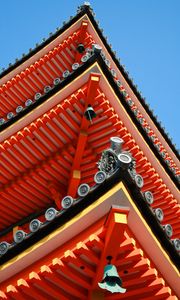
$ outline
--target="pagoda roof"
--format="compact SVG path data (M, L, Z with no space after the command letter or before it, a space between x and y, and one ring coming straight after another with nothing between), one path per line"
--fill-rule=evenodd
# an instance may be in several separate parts
M110 136L117 134L124 138L126 149L130 150L137 160L137 165L145 179L145 186L156 190L157 205L167 212L167 219L165 213L165 220L172 222L174 229L174 238L178 237L179 233L178 217L179 218L177 201L166 187L145 156L136 144L130 133L133 125L139 140L144 138L148 146L147 148L142 148L147 157L151 158L155 145L139 127L139 123L126 99L117 84L117 79L113 78L112 73L102 58L100 54L94 54L83 64L56 87L33 104L26 113L26 118L19 116L12 120L12 124L2 134L7 134L5 142L0 145L3 152L3 167L2 171L5 177L1 177L4 184L1 188L1 198L2 230L2 236L16 226L21 226L34 217L39 215L49 207L56 204L60 209L60 199L68 193L75 198L77 192L71 188L85 182L91 186L93 182L93 175L96 169L96 161L103 149L107 149ZM92 124L85 119L84 111L91 100L98 117ZM153 160L167 184L169 174L164 162L164 169L161 154ZM61 190L56 200L48 187L52 185L58 186L55 190ZM113 90L113 98L109 93L108 83ZM114 112L114 107L121 117L121 121ZM82 175L73 175L74 171ZM127 111L124 117L124 106ZM74 91L74 81L77 85ZM34 121L34 111L37 117ZM18 175L17 170L23 172ZM82 154L78 155L81 148ZM114 100L116 95L118 102ZM118 110L121 103L121 111ZM112 102L107 98L114 99ZM51 136L51 140L46 139ZM149 179L146 174L150 174ZM79 149L78 142L81 145ZM129 120L133 121L132 125ZM84 143L83 149L81 144Z
M156 237L159 239L162 246L167 252L174 264L177 265L180 263L179 259L178 250L176 251L174 246L170 239L166 236L165 229L160 224L163 220L160 223L155 213L156 207L153 209L153 205L147 205L144 194L136 184L132 177L131 177L127 171L121 168L111 176L107 178L106 182L102 184L98 184L94 183L91 187L89 195L83 196L75 198L73 203L72 208L66 209L61 208L57 213L57 217L47 221L45 218L42 218L42 211L39 219L41 220L41 225L38 232L32 231L27 225L30 225L30 221L34 220L31 215L28 224L26 224L26 235L20 243L12 241L10 241L9 248L8 252L1 256L0 265L4 264L7 261L31 246L36 242L47 236L49 234L85 209L94 202L96 201L106 193L116 184L122 182L128 190L128 193L130 193L133 200L139 211L143 216ZM48 209L43 213L45 214ZM24 228L22 226L21 230Z
M19 297L27 293L30 289L34 298L39 293L40 297L48 296L50 289L52 292L52 298L61 292L68 300L73 290L77 298L84 299L97 288L97 283L101 281L107 256L111 255L121 277L123 281L123 286L127 289L127 293L123 295L124 299L135 296L142 295L148 299L153 295L157 297L173 296L173 299L177 299L172 289L179 295L178 281L179 277L178 272L172 263L172 259L178 265L179 259L178 255L167 238L162 234L162 230L147 204L143 199L138 188L134 184L127 173L121 171L109 178L106 183L94 189L87 199L82 199L81 208L71 207L68 212L72 216L71 220L68 222L60 216L55 219L52 223L57 224L55 231L55 225L51 234L48 228L50 224L46 227L46 231L50 234L42 240L25 251L14 259L2 266L1 271L1 280L2 280L0 297L5 299L10 295ZM51 285L51 278L55 279L55 282L65 282L59 285L57 292L55 285ZM117 296L111 296L107 292L104 299L116 299ZM76 214L73 216L70 210L76 210ZM68 283L72 290L65 289ZM164 242L169 246L162 249ZM168 248L171 250L167 253L170 257L164 252ZM123 178L125 185L120 182ZM44 289L45 282L48 289ZM20 246L24 250L24 244ZM36 235L40 234L41 228ZM12 274L10 279L8 274ZM15 254L19 253L14 250ZM54 250L54 242L56 246ZM131 190L131 197L129 193ZM64 227L64 220L66 224ZM72 271L72 278L70 275ZM126 184L128 191L125 187Z
M100 39L110 55L113 61L119 69L128 84L132 90L134 94L138 99L145 110L153 122L167 142L166 147L170 145L171 149L179 160L179 154L174 145L173 145L171 140L165 132L161 125L154 116L152 111L150 110L148 105L146 104L145 100L139 92L133 82L130 78L128 73L120 63L116 56L114 52L109 45L106 38L104 36L101 29L100 29L97 21L95 20L93 11L89 4L85 4L80 6L75 17L71 17L69 21L63 25L63 27L59 29L46 40L39 45L31 52L25 56L23 58L3 72L0 76L4 83L4 79L8 74L8 76L16 69L24 63L30 59L38 53L56 40L58 36L64 36L65 32L80 20L84 17L90 21L98 35L99 40ZM91 39L90 46L93 42L93 39ZM3 125L2 128L3 130Z
M69 274L71 264L75 264L74 278L79 276L79 283L74 279L73 288L77 298L84 299L91 293L88 287L94 277L96 286L102 272L102 267L105 263L105 256L102 257L104 242L110 236L106 232L111 226L104 226L106 216L113 223L113 216L117 210L124 215L121 219L124 239L121 246L127 243L129 253L114 252L117 258L124 253L123 264L130 264L130 270L136 266L136 258L139 257L137 270L141 292L148 299L154 295L158 298L177 299L173 292L179 293L177 279L177 267L179 263L179 251L174 242L179 242L180 225L179 221L180 213L178 184L179 184L178 156L174 147L169 147L167 137L162 130L108 44L94 18L91 8L87 4L79 7L79 12L59 31L16 65L2 75L3 90L10 94L16 91L26 92L25 85L29 79L28 89L33 81L28 72L22 76L23 68L34 68L35 64L40 73L38 98L31 101L30 105L25 106L25 97L20 104L18 96L12 108L17 104L22 106L22 110L1 124L0 193L1 197L0 222L0 241L7 242L8 251L0 258L2 265L1 271L3 284L0 298L22 299L28 296L28 289L33 291L33 299L48 298L51 290L51 300L57 297L56 284L52 283L52 278L59 284L62 280L62 269ZM94 176L98 168L97 162L103 152L109 149L109 140L113 135L124 140L123 150L136 159L136 170L143 178L144 183L140 189L129 171L119 170L102 185L95 185ZM82 287L84 271L78 263L87 252L89 256L82 261L91 272L90 280L84 278L86 286ZM30 232L29 224L34 218L38 218L43 227L37 232ZM70 299L72 293L65 291L66 287L72 281L68 275L62 286L62 299ZM57 38L60 45L60 57L65 50L64 56L67 63L61 67L61 60L55 62L57 51ZM54 208L58 215L51 223L44 218L49 208ZM83 183L91 190L86 197L78 197L78 189ZM151 191L155 200L150 207L145 201L145 191ZM66 196L71 197L73 205L68 209L63 209L62 202ZM129 297L138 296L133 272L133 284L129 285L131 293ZM13 241L13 236L19 229L24 236L22 242ZM88 226L93 227L92 233L95 249L91 245L91 239L84 235L89 234ZM85 44L87 48L81 53L77 49L82 40L86 40ZM156 209L162 209L164 217L161 221L157 220ZM129 270L126 278L126 272L122 276L127 286L131 278ZM173 228L173 235L168 237L166 232L167 224ZM86 116L89 106L95 114L93 119ZM142 288L142 280L146 280L147 288ZM86 232L82 233L82 224L86 224ZM123 271L119 257L118 270ZM126 254L133 258L133 262L126 259ZM63 230L67 227L72 228L65 234ZM108 294L104 298L117 299ZM56 256L56 247L62 255ZM78 246L73 242L76 234ZM146 273L141 273L141 263ZM61 70L58 76L55 66ZM45 292L44 284L50 288ZM81 214L84 219L76 223L77 219L81 219ZM112 244L117 240L113 235ZM52 83L53 79L58 79L57 83ZM76 224L74 230L70 223ZM5 104L11 105L11 100ZM70 46L73 50L70 55ZM147 260L151 260L151 266ZM158 253L157 257L152 256Z
M50 91L41 95L38 101L33 101L31 105L27 107L19 113L5 123L1 125L0 130L4 130L19 120L35 108L40 105L55 94L62 89L71 82L73 82L75 78L84 72L84 70L97 61L106 75L108 80L112 82L113 87L116 91L119 90L119 99L124 98L124 102L123 104L129 113L131 117L137 125L145 138L147 143L154 146L154 151L157 155L163 165L166 169L173 181L174 181L178 184L179 180L179 176L178 169L176 169L174 163L169 154L162 145L160 140L157 138L155 133L151 130L143 116L135 104L131 99L129 95L126 90L121 83L118 82L118 78L112 74L113 69L108 67L106 62L100 54L94 53L90 58L89 56L86 62L81 61L76 71L70 70L67 78L63 78L61 83L56 86L51 86ZM3 133L1 139L6 138L6 132L4 136ZM115 84L120 84L120 88L118 89ZM176 165L179 165L179 161L177 159Z

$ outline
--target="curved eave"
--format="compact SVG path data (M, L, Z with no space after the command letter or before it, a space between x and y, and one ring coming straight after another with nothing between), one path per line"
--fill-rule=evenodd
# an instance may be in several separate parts
M134 115L132 111L127 104L125 100L123 104L125 106L131 117L140 131L143 135L147 143L152 147L158 158L161 162L163 166L167 171L172 180L178 185L178 180L166 164L164 160L161 156L159 152L157 150L154 143L150 140L150 138L147 133L143 130L142 126L139 126L139 123L137 119ZM114 87L113 88L120 94L119 91L118 87L115 85L111 75L108 69L102 59L100 55L96 56L95 55L91 57L92 58L82 66L75 72L73 72L72 76L69 76L68 80L64 80L61 84L62 88L68 83L75 79L75 77L79 75L85 68L94 63L97 59L103 70L108 78L108 80L112 83ZM60 87L56 88L56 87L46 95L42 96L42 97L39 101L34 103L31 108L27 108L22 112L18 115L16 115L13 119L1 126L1 130L5 129L23 116L27 114L32 108L38 106L43 102L50 96L56 93L56 92L59 88ZM117 95L121 100L122 96L122 95ZM2 137L3 139L3 134Z
M63 35L65 31L66 31L78 21L85 13L86 12L82 11L79 13L71 19L65 24L64 23L63 27L58 30L54 33L37 47L33 48L31 52L27 54L22 58L17 61L19 62L17 62L5 70L4 72L0 73L0 79L4 77L13 71L21 65L43 49L56 39L61 35Z
M59 208L61 199L67 192L71 194L75 192L70 190L74 185L73 180L76 180L76 186L83 177L80 177L78 181L74 176L74 171L78 170L86 175L89 184L93 181L92 174L92 170L96 169L97 153L93 153L93 150L91 146L86 145L86 137L83 132L87 131L90 124L83 115L87 105L94 99L93 94L96 90L95 86L98 82L93 83L93 78L99 78L91 75L87 72L83 77L79 76L74 86L74 82L48 99L45 103L41 103L42 107L37 107L35 113L33 109L26 117L19 120L20 124L17 122L7 129L10 138L1 145L2 153L2 166L1 179L4 184L1 188L1 213L8 212L8 205L12 206L8 214L6 213L1 226L7 226L17 222L26 217L31 213L39 211L55 202ZM49 187L51 183L55 185L58 195L57 199L51 193ZM98 107L99 102L103 97L99 97L94 108ZM105 100L104 109L108 108ZM104 122L104 118L98 119ZM83 148L81 142L85 142ZM81 160L80 158L79 149L81 152ZM33 119L36 114L36 120ZM15 129L15 132L10 131Z
M94 99L95 104L94 108L98 116L93 122L88 129L87 144L82 157L82 167L77 169L77 166L73 168L82 172L81 177L76 181L75 188L81 182L86 182L91 185L93 181L93 175L96 168L96 163L101 152L108 147L109 141L109 137L113 135L119 135L125 139L125 145L126 149L130 150L137 160L137 166L143 177L145 182L145 187L156 191L156 199L155 207L159 206L168 213L165 216L165 222L172 222L176 228L174 232L176 238L179 233L179 227L178 223L179 213L177 202L173 197L171 193L165 186L157 173L152 167L148 160L151 161L153 156L153 164L160 175L167 184L167 186L171 185L171 189L176 196L177 190L173 184L166 173L166 169L162 167L161 163L154 154L154 150L151 144L146 142L146 135L140 133L138 124L130 110L111 76L109 71L101 58L93 56L89 61L86 66L90 66L88 70L84 65L74 73L69 76L64 84L64 88L60 89L60 93L52 94L50 98L41 100L42 102L36 104L36 117L39 123L34 127L32 136L42 134L38 126L44 123L45 127L47 120L53 122L52 117L54 116L51 111L53 107L68 97L70 92L80 89L88 80L90 72L96 72L96 74L101 75L100 84L100 88L98 92L97 98L90 97L91 100ZM32 107L32 111L27 114L25 119L20 119L9 127L4 132L11 135L13 134L12 130L20 132L23 127L26 127L26 131L31 133L31 121L34 121L34 111ZM70 102L65 101L63 105L67 109L72 100L81 107L76 107L78 114L78 118L74 125L74 129L76 132L76 142L80 131L80 123L83 118L85 107L79 102L84 92L80 90L78 98L69 98ZM72 153L71 158L71 164L78 161L75 155L79 150L74 147L73 137L72 135L71 148ZM70 191L75 195L71 188L74 184L72 177L65 185L64 193ZM42 209L43 199L42 196L36 204L40 205L40 209ZM47 109L49 111L45 119L40 119L43 113L47 114ZM48 192L50 202L45 201L46 205L50 205L52 201L51 197ZM46 186L42 186L42 191L38 187L36 193L42 192ZM10 150L14 149L10 139L7 145L11 145ZM22 141L26 143L26 135L21 137ZM72 173L72 168L69 163L68 172ZM135 142L136 138L140 142L139 147ZM17 147L20 147L20 141L17 140ZM73 80L76 76L75 87ZM66 170L60 174L67 174ZM146 158L142 152L142 148L147 158ZM6 206L10 204L6 200ZM133 134L135 141L130 135ZM64 90L67 94L62 94ZM33 119L28 119L31 115ZM31 147L35 146L31 142ZM22 185L24 181L21 177ZM83 136L81 141L85 140ZM72 104L70 109L73 110ZM61 109L60 105L57 109ZM69 134L73 134L70 130ZM41 156L38 160L42 160ZM13 214L13 210L9 214ZM32 179L29 173L29 178ZM81 76L83 70L83 76ZM108 101L107 99L113 99ZM5 190L4 196L7 190ZM116 115L118 113L119 117Z
M112 87L114 89L115 93L118 97L120 101L125 108L131 118L143 137L144 137L144 139L151 149L152 149L153 153L156 153L156 156L162 165L164 169L165 169L172 180L177 186L179 189L180 185L177 178L174 175L169 169L164 160L161 156L159 152L157 150L154 143L151 141L148 135L145 131L142 126L140 126L138 121L134 114L125 100L125 97L122 96L119 89L115 83L115 80L113 79L109 70L101 57L99 55L98 60L98 62ZM179 167L179 164L176 166Z
M60 261L67 262L77 265L77 270L85 275L84 279L89 283L90 288L84 291L85 295L92 293L93 289L102 278L103 268L106 262L106 257L109 255L113 256L113 263L117 265L124 287L134 296L142 293L142 290L138 290L136 286L139 282L140 288L145 288L148 297L152 296L151 291L155 297L157 292L153 292L148 283L148 279L157 280L161 275L157 273L157 269L162 275L162 280L159 288L166 286L164 279L175 292L178 296L180 292L178 282L179 278L179 274L177 269L179 257L163 233L158 223L154 222L152 215L147 205L143 200L141 194L133 184L128 175L123 175L122 176L122 172L109 180L108 185L99 187L92 195L82 201L76 211L69 210L67 214L69 221L66 218L58 219L50 225L51 229L46 231L46 237L38 243L29 248L20 255L15 258L1 267L2 292L7 293L8 291L7 286L14 285L19 292L20 282L20 278L26 281L27 277L31 288L32 271L39 276L47 274L52 275L55 263ZM136 262L138 267L147 263L145 270L137 276ZM124 182L132 193L129 193L123 184L119 182L123 177ZM76 283L82 287L81 274ZM123 231L118 236L120 239L117 244L117 231ZM26 247L22 246L21 250L26 248L31 245L26 243ZM40 231L38 239L44 237ZM84 265L86 270L82 271L81 265ZM87 256L88 260L84 260L83 256ZM141 199L141 212L139 211ZM34 262L31 266L32 257ZM124 269L128 272L123 274ZM63 267L65 274L67 270ZM35 238L33 242L38 242ZM112 244L117 245L112 248ZM143 282L147 279L147 284ZM172 291L169 295L174 295ZM116 247L120 244L120 248ZM8 279L10 274L12 277Z
M0 128L0 132L2 132L9 128L9 126L10 126L14 124L19 120L24 117L30 112L32 111L37 107L41 106L44 102L50 98L58 92L64 91L64 88L68 86L75 81L76 81L76 78L83 74L85 70L89 68L96 60L95 56L92 56L85 64L81 64L79 68L75 71L71 70L70 75L62 80L61 81L59 85L55 86L46 94L42 94L41 98L37 101L34 101L33 104L28 107L26 107L23 111L16 115L10 120L6 123L2 124ZM8 131L6 136L6 133L5 136L2 134L0 140L1 141L9 137ZM66 93L68 97L69 89Z
M116 56L114 52L108 43L97 23L93 15L92 14L91 10L88 9L88 7L84 9L86 9L86 12L93 25L99 36L105 46L107 50L110 54L113 60L118 67L120 71L125 78L127 82L136 96L140 101L141 105L143 106L147 113L150 117L162 135L166 141L168 145L170 145L171 148L179 160L180 158L180 156L178 151L174 145L171 140L161 126L157 120L153 113L136 87L130 78L128 74L120 63Z
M9 112L15 116L20 112L19 107L23 110L27 108L27 100L36 101L36 93L45 94L44 88L54 88L54 79L63 81L64 77L64 72L73 72L73 63L81 63L80 59L85 53L80 53L77 49L78 44L83 42L85 48L89 48L93 40L87 32L87 20L80 20L71 27L63 34L56 39L36 55L34 55L31 59L26 61L26 64L23 64L14 72L5 77L0 88L0 115L1 117L0 122L2 126L2 121L9 123Z

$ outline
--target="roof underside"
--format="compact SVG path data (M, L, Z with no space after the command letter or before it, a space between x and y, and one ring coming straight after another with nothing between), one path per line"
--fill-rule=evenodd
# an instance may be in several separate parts
M159 207L163 209L165 216L163 222L173 224L173 238L177 238L180 231L179 223L180 211L177 202L162 180L153 166L146 157L133 136L134 134L129 131L122 120L123 116L119 117L105 93L106 88L100 88L101 77L99 73L95 73L87 72L86 81L77 88L77 83L71 82L74 88L73 92L64 99L61 96L61 90L51 97L49 103L53 103L55 96L57 104L43 114L41 114L29 124L14 134L1 145L1 165L0 176L2 182L0 191L1 197L1 230L2 230L18 222L29 216L29 220L39 214L48 207L54 205L60 208L61 199L66 195L70 195L75 198L78 186L82 183L87 183L91 186L94 182L94 175L97 170L97 162L103 150L109 147L109 140L111 136L120 136L124 141L124 150L130 150L136 161L137 172L143 176L144 180L144 184L143 191L152 190L155 200L153 206L155 208ZM88 104L91 104L97 116L93 119L92 123L85 118L84 113ZM40 112L46 104L45 101L40 108ZM12 232L8 238L12 239ZM5 237L1 236L1 240Z
M95 224L60 248L58 248L45 258L46 263L43 264L44 259L31 266L27 270L22 272L15 277L2 284L2 289L0 293L0 298L5 299L72 299L92 299L94 293L98 293L106 299L119 299L120 294L112 294L106 291L103 291L98 288L98 284L102 279L103 273L103 269L106 263L106 258L109 254L114 257L112 263L116 265L119 275L123 282L123 287L127 289L126 293L121 295L121 299L152 299L153 296L157 299L166 299L173 300L177 299L172 290L164 280L138 242L127 225L126 217L128 212L123 213L115 212L111 212L107 220L107 215Z
M35 101L34 98L37 92L43 95L47 100L44 90L45 87L53 88L53 80L56 78L64 79L63 76L64 71L68 70L72 73L72 66L76 61L82 65L81 58L84 53L80 53L77 50L78 45L83 43L85 49L92 49L95 39L92 34L92 29L90 26L90 21L88 17L93 21L91 15L86 15L82 16L80 13L78 22L75 18L74 24L72 23L70 27L62 33L62 37L56 37L46 48L42 48L39 53L34 54L29 60L29 66L27 60L24 67L19 66L19 69L12 71L14 72L10 78L7 74L6 77L10 79L6 82L2 77L2 86L0 89L0 114L4 123L6 124L1 124L2 131L18 119L23 117L31 108L26 105L27 100L32 98L35 105ZM158 154L162 158L163 156L163 162L169 170L171 176L175 181L179 178L177 165L177 161L173 161L170 155L163 146L161 141L157 137L152 130L147 121L146 118L132 100L131 109L142 128L144 127L146 136L149 136L149 140L154 143L155 148L154 150L159 152ZM121 84L120 90L129 102L130 98L126 88ZM111 61L107 60L105 62L109 65ZM20 112L15 111L20 108ZM110 70L114 71L111 67Z
M44 93L44 87L49 85L52 86L53 84L53 80L58 77L62 77L63 71L70 70L73 63L78 61L78 54L76 49L79 43L83 40L84 47L91 47L92 43L94 42L91 35L86 30L87 24L88 23L84 21L80 27L66 38L59 43L59 39L54 46L54 44L50 47L50 51L47 51L32 63L25 69L16 75L7 82L3 84L0 89L0 116L6 119L9 112L16 114L16 108L21 105L24 107L26 99L33 99L36 92Z
M13 230L21 229L29 232L29 221L38 216L44 222L44 213L47 208L53 206L60 210L62 197L69 195L76 199L78 186L82 183L87 183L91 188L94 184L94 175L98 169L97 163L103 151L109 147L109 141L112 135L124 139L123 150L129 150L136 161L136 171L144 178L144 185L140 192L151 191L155 197L151 209L161 208L164 213L164 218L160 225L171 224L173 228L173 239L179 238L180 230L180 208L177 197L178 191L176 186L179 172L177 165L177 160L170 148L166 148L166 141L158 139L156 124L152 124L151 115L148 110L144 113L142 101L133 102L126 85L119 81L117 63L116 59L104 41L106 47L116 65L117 71L112 68L111 61L104 57L104 53L93 52L96 39L92 32L90 21L94 24L93 17L87 7L62 32L63 37L57 36L25 61L25 69L21 64L9 74L5 74L9 81L4 80L0 90L0 114L6 122L1 126L0 191L0 241L13 242ZM85 299L95 291L101 296L101 291L95 288L103 272L102 267L105 263L108 253L104 250L110 235L108 226L104 226L105 219L101 219L97 224L66 245L55 250L52 255L33 265L25 273L21 272L18 278L4 284L0 294L0 298L11 299L59 299L60 294L62 299ZM115 262L124 286L128 292L121 295L121 299L152 299L152 298L173 300L178 299L147 256L128 226L120 224L118 230L122 231L122 238L119 242ZM90 104L97 115L92 120L87 120L85 113ZM118 299L119 295L112 295L105 292L104 299ZM77 49L79 43L83 43L86 49L81 54ZM118 237L113 234L111 243L115 245ZM34 96L37 92L41 93L40 99L35 100ZM26 99L32 99L32 105L26 106ZM55 78L60 78L60 82L57 86L53 82ZM13 112L14 116L8 120L7 116L8 112ZM16 112L17 106L22 106L21 113ZM50 86L50 91L46 93L44 88ZM120 66L121 77L125 76ZM78 61L78 66L73 66ZM68 75L63 72L69 71Z

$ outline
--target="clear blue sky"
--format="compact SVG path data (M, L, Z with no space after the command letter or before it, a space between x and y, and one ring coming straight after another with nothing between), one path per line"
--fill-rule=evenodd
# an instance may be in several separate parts
M175 144L180 148L180 128L179 124L180 112L180 0L91 0L90 2L96 14L96 18L100 21L100 24L117 54L121 59L121 63L124 64L140 90L152 109L164 126ZM77 6L83 3L83 1L77 0L12 0L7 1L1 0L0 7L1 11L0 24L0 67L7 67L9 62L14 62L15 58L21 57L22 53L27 53L29 48L33 48L37 42L41 41L43 37L48 37L49 32L54 32L56 28L62 25L62 22L68 20L71 15L75 15Z

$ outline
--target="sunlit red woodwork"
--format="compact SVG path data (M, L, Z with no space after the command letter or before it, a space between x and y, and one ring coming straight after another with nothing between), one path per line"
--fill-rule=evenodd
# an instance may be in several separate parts
M133 235L128 227L128 223L127 219L128 211L116 209L109 214L108 218L94 233L90 235L83 234L85 239L81 241L81 234L76 241L76 245L70 240L71 248L63 253L59 247L51 256L51 262L47 265L42 264L39 270L30 272L26 278L22 272L16 276L16 281L12 277L13 285L7 282L3 286L3 290L0 297L7 299L10 294L13 299L23 299L29 295L33 299L53 299L59 297L63 299L94 299L94 295L97 288L97 282L102 279L104 263L106 265L106 257L108 253L114 257L113 262L117 267L120 275L123 281L123 285L129 293L120 295L122 299L131 299L144 296L144 299L150 299L150 297L157 297L157 299L162 299L166 297L173 297L177 299L173 292L168 286L147 256L135 240ZM105 293L102 299L119 299L119 295ZM120 233L118 238L117 232ZM119 238L119 243L116 239ZM65 248L68 249L68 244ZM24 279L21 278L23 275Z
M175 239L179 240L180 228L180 210L178 184L178 158L177 153L147 107L123 68L119 63L104 38L93 16L92 10L86 2L80 9L77 15L56 34L7 72L0 79L0 243L6 241L10 246L9 252L2 256L3 263L0 269L0 299L7 299L113 299L161 299L176 300L180 294L176 281L177 269L169 254ZM154 201L146 214L136 205L137 199L128 200L127 194L132 193L131 189L124 192L126 200L111 195L112 189L108 190L103 208L96 208L92 214L84 208L76 216L67 213L66 222L60 225L58 240L51 240L51 235L57 233L57 229L50 233L44 229L41 240L37 242L41 231L32 233L31 248L26 249L24 240L21 252L15 248L21 247L13 241L15 233L19 230L31 235L29 225L32 219L37 218L41 224L50 223L45 217L45 213L49 207L55 208L55 212L62 212L61 200L66 196L71 196L74 202L78 199L78 187L85 182L92 190L97 188L98 184L95 185L94 176L98 169L98 163L103 151L110 147L109 139L113 136L123 139L123 151L129 151L136 162L136 172L142 176L144 184L140 191L141 197L147 190L153 194ZM116 267L128 293L122 294L112 294L99 288L97 283L102 280L103 272L108 256L112 256L112 262ZM157 237L153 230L147 238L157 245L151 244L155 259L141 235L148 227L145 220L148 214L156 221L153 213L156 208L162 209L164 216L157 228ZM167 249L159 245L158 238L168 223L173 227L173 235L166 241ZM67 229L69 222L86 215L85 224L77 225L66 234L61 233L62 228ZM118 201L118 207L107 210L112 198ZM91 121L86 114L88 107L92 108L95 117ZM96 191L88 197L95 204L102 199L95 199ZM67 239L64 243L58 244L63 238ZM165 268L172 271L172 275L165 271ZM135 229L141 217L139 229ZM161 264L159 257L165 259ZM134 220L137 212L138 219ZM96 217L95 221L89 220Z

